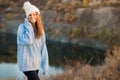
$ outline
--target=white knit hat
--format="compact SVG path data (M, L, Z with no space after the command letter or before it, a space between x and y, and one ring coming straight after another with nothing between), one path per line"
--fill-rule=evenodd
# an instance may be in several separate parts
M27 19L29 15L31 12L38 12L40 15L40 12L38 8L30 3L29 1L28 1L24 3L23 8L25 11Z

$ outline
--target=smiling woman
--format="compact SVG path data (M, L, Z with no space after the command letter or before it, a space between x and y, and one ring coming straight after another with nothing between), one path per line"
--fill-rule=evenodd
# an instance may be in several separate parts
M46 44L45 33L43 27L41 18L39 9L35 6L33 5L28 1L24 3L23 8L25 11L26 15L25 22L19 25L21 26L18 27L17 40L17 47L18 45L17 54L17 59L20 72L21 71L27 76L28 80L40 80L38 74L39 68L41 68L44 75L48 75L48 66L49 68L48 59L48 53Z

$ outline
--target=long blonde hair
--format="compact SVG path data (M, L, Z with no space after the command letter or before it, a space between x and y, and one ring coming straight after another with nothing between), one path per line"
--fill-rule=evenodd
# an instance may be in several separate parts
M41 37L43 33L43 26L41 17L37 12L37 16L35 28L35 34L36 32L35 38L37 38L37 39Z

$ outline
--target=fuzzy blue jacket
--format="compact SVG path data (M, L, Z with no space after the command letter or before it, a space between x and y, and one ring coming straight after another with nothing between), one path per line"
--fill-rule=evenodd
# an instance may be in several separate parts
M45 34L44 30L43 29L43 34L41 38L39 39L35 39L34 32L33 28L30 22L26 19L25 18L25 22L19 25L18 29L17 38L17 60L20 71L25 71L36 70L40 69L44 75L47 75L48 73L48 69L49 65L48 60L48 53L46 45Z

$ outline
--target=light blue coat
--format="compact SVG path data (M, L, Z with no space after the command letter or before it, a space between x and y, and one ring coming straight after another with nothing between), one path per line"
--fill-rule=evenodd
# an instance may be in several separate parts
M34 32L34 31L30 22L26 19L25 18L25 22L19 25L18 29L17 38L17 58L18 64L20 71L24 71L37 70L41 68L42 69L42 73L46 75L48 74L48 66L49 68L48 61L48 53L46 45L45 34L44 30L43 29L43 34L41 38L39 39L35 39Z

